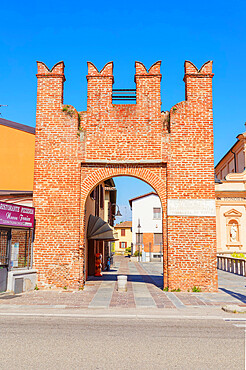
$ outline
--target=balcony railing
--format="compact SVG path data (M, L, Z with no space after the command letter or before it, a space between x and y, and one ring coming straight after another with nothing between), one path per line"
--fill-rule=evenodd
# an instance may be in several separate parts
M228 257L219 255L217 255L217 268L221 270L229 272L243 276L246 276L246 260L244 259L232 257Z

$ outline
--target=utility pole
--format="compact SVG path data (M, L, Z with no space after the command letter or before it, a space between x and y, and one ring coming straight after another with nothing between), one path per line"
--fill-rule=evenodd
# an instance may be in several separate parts
M138 219L138 260L140 263L140 241L141 243L140 235L141 227L140 223L140 219Z

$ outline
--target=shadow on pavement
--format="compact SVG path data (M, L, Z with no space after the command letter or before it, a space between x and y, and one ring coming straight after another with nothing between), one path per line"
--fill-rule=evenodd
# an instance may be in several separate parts
M230 290L224 288L220 288L220 290L228 294L244 303L246 303L246 296L242 294L234 292Z
M100 281L117 281L117 276L120 275L126 275L127 277L127 281L130 282L146 283L146 280L148 280L147 282L161 289L162 289L163 281L163 277L161 274L160 276L156 275L136 275L117 273L112 274L108 273L103 273L103 277L88 276L87 282ZM110 272L114 271L118 271L116 270L110 270Z

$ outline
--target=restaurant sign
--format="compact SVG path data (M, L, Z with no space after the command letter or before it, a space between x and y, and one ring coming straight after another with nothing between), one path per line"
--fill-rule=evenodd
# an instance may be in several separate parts
M2 202L0 202L0 225L2 225L14 227L14 226L18 227L22 227L33 228L34 226L35 208L8 203Z

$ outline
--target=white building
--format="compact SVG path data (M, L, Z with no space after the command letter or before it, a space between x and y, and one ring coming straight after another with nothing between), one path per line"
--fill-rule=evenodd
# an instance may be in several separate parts
M162 250L162 209L160 200L158 195L154 192L148 193L129 200L130 206L132 210L132 231L133 253L140 249L142 253L142 260L147 262L150 258L152 259L161 258ZM138 226L140 222L140 231Z

